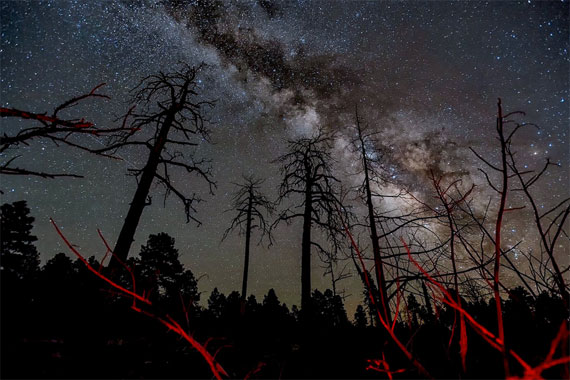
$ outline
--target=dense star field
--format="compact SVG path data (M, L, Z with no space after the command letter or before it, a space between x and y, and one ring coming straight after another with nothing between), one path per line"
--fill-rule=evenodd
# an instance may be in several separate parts
M2 1L1 6L1 107L50 114L56 106L101 84L98 92L111 98L88 99L65 113L63 119L83 118L103 128L119 124L131 105L129 92L145 75L175 70L180 62L205 66L198 74L196 98L215 102L213 108L207 109L212 145L204 140L195 148L195 157L211 160L211 175L216 184L212 195L200 177L173 172L171 180L179 187L202 198L193 216L203 224L187 223L183 206L174 195L163 201L164 188L156 185L151 189L152 204L144 209L130 254L136 255L150 234L165 232L175 238L181 262L198 277L203 304L214 287L225 293L240 289L243 263L243 237L235 233L220 241L234 214L230 213L234 183L251 174L266 180L260 187L269 199L275 199L282 179L275 159L287 151L286 140L314 134L319 128L336 133L332 152L334 172L346 189L362 183L362 175L357 173L358 157L346 147L354 137L355 107L369 131L378 132L371 157L381 157L383 179L374 190L391 196L403 190L428 203L434 197L429 172L462 180L462 189L476 185L471 195L474 209L483 210L491 196L495 206L497 197L478 168L485 168L469 147L493 163L499 159L495 127L498 96L506 112L525 111L515 119L537 125L523 127L513 142L519 167L540 170L548 158L560 167L550 166L533 192L539 208L547 210L569 197L569 38L569 7L566 1L461 2L227 1L213 11L192 1ZM107 159L41 139L1 153L2 166L18 154L12 165L42 172L79 174L85 177L47 179L34 176L1 176L2 204L25 199L35 219L33 232L43 264L59 252L70 254L48 220L52 217L84 255L101 258L105 251L97 233L97 228L114 245L138 182L127 171L145 165L147 151L134 147L117 151L118 159ZM252 245L248 291L260 299L272 287L286 305L300 305L300 264L301 221L282 223L273 231L274 245ZM529 208L507 214L504 224L503 245L526 252L539 250L539 238ZM362 284L350 260L340 261L335 268L353 276L337 283L337 291L344 291L346 311L350 317L362 300ZM332 285L317 254L312 255L312 287L323 291ZM405 209L410 205L399 198L385 198L375 203L379 213ZM559 240L556 253L562 268L568 267L568 229ZM2 133L29 126L33 121L11 118L2 120ZM102 136L81 136L81 143L96 148L107 143ZM351 194L347 201L363 221L366 209ZM525 203L520 193L512 192L507 205L515 208ZM363 229L359 234L369 256L368 233ZM512 272L505 271L505 281L515 281ZM513 260L523 256L514 251ZM398 242L402 232L392 237Z

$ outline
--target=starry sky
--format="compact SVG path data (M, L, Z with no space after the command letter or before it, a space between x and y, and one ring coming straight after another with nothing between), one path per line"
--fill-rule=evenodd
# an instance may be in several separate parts
M171 72L180 61L208 66L199 74L199 97L217 102L209 112L213 144L200 144L195 156L211 159L213 178L217 183L214 197L208 194L206 185L195 177L179 176L172 179L180 188L199 193L204 201L196 207L201 226L185 222L184 209L175 197L162 202L163 188L152 187L153 204L145 209L130 253L135 255L150 233L166 232L175 238L183 261L200 279L203 303L215 285L225 293L240 289L243 259L243 239L235 234L219 242L233 215L223 212L230 207L234 183L246 174L266 178L262 191L274 200L279 184L278 168L272 161L286 150L285 140L310 134L320 128L338 133L334 151L336 175L349 187L359 182L354 170L355 159L345 146L352 137L355 105L366 124L375 132L383 154L383 167L390 181L377 190L388 194L405 188L421 198L429 197L427 174L429 168L462 177L466 185L477 184L474 196L483 206L491 194L477 168L481 166L468 147L496 161L497 145L494 133L497 97L501 97L505 111L525 110L525 120L541 127L525 129L514 142L521 166L540 167L547 157L561 166L548 170L536 196L544 209L569 196L569 6L567 1L403 1L226 1L214 12L206 12L192 1L1 1L1 105L40 113L52 111L57 105L104 82L103 92L112 98L89 100L67 112L70 118L84 117L100 126L112 126L129 108L129 91L142 77L162 70ZM18 153L18 165L42 171L82 174L84 179L7 176L1 177L2 203L26 199L36 220L34 231L43 262L65 249L49 222L51 216L86 256L105 254L96 232L98 227L111 243L116 239L136 187L135 178L126 175L128 169L144 165L144 150L120 150L121 161L107 159L39 140L1 155L3 163ZM277 227L273 247L253 247L248 290L260 299L272 287L287 305L300 303L300 223ZM507 217L506 242L532 248L537 238L525 211ZM345 302L350 316L361 299L361 282L356 275L338 284L349 296ZM331 283L317 259L313 258L313 288L326 289ZM26 126L27 121L2 120L2 131L15 131ZM85 136L84 143L97 148L105 142L96 136ZM383 210L405 207L388 199L377 206ZM563 265L569 245L563 241L560 252ZM513 207L521 199L512 196Z

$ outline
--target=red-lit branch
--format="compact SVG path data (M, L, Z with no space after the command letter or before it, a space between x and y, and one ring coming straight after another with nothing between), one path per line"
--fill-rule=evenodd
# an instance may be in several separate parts
M502 108L501 105L501 100L499 97L498 102L497 131L499 135L501 146L501 167L500 171L502 176L502 186L500 190L500 200L499 209L497 215L495 234L495 255L494 278L493 288L495 300L499 338L503 343L501 350L503 357L503 364L505 373L505 377L509 377L509 367L504 339L504 327L502 313L502 308L499 290L500 258L501 258L501 229L503 216L505 211L505 207L508 188L507 155L507 143L504 136Z
M397 346L419 371L423 375L431 379L433 378L420 362L418 362L397 337L391 327L383 317L380 307L375 302L370 281L366 267L360 251L352 235L343 219L340 211L337 206L337 212L339 213L344 229L350 240L352 245L356 252L362 268L367 288L369 289L368 294L372 305L376 310L379 320Z
M0 153L4 153L21 145L29 145L32 140L49 141L56 146L62 144L104 157L119 159L108 152L122 145L131 145L125 138L132 136L138 129L125 126L125 121L121 126L113 127L97 127L94 123L87 121L83 118L79 119L64 119L58 114L88 99L94 98L109 99L108 95L96 93L105 83L101 83L89 92L72 98L57 106L51 114L30 112L14 108L0 107L0 118L16 118L31 121L32 125L28 127L21 127L15 132L12 127L6 128L0 137ZM68 177L82 177L74 174L56 174L40 172L20 167L11 166L12 162L20 156L15 155L0 166L0 174L9 175L18 175L39 176L45 178ZM102 148L93 146L82 140L75 138L79 135L88 135L115 138L115 142Z
M20 110L13 108L8 108L0 107L0 117L15 117L23 119L27 119L36 120L41 122L53 124L71 128L91 128L94 124L86 121L82 119L78 121L71 121L59 119L55 117L49 116L45 114L40 114L28 112Z
M191 336L185 332L183 328L174 319L167 315L165 319L158 317L154 317L170 329L178 334L191 344L191 346L197 350L203 357L207 362L212 372L217 379L221 379L221 375L225 376L229 376L228 374L215 359L206 349L206 348L197 341Z
M50 221L56 230L59 235L67 246L88 269L98 277L105 281L113 287L127 295L146 304L151 305L151 302L147 299L132 291L125 288L108 278L100 272L91 266L88 262L73 246L67 239L63 234L56 224L54 220L50 218Z
M372 364L370 364L365 368L368 370L373 370L382 373L386 373L388 376L390 380L393 380L393 376L391 375L395 374L405 372L405 369L400 369L392 371L389 366L388 362L386 361L384 353L382 353L383 360L379 359L369 360L367 361Z
M168 315L161 317L156 315L151 312L137 306L135 302L137 300L142 302L146 305L151 306L152 302L143 295L136 294L134 286L135 286L134 275L132 269L122 263L127 269L132 276L133 286L133 291L127 289L107 277L98 270L92 267L88 262L74 247L67 239L58 227L51 217L50 221L60 236L67 246L88 269L97 276L109 284L120 292L133 298L133 304L131 307L133 310L149 317L157 320L171 330L178 334L189 343L192 347L198 351L208 364L213 375L219 380L224 376L229 377L228 373L224 370L222 366L216 361L215 356L209 353L204 345L201 344L185 331L178 322ZM107 249L105 258L109 252L113 253L100 232L98 232Z
M566 356L556 359L552 359L557 346L564 340L568 338L568 331L566 327L566 321L563 322L558 334L552 342L550 350L543 363L533 368L520 357L516 352L511 349L506 349L504 345L504 341L497 337L487 329L476 321L469 313L456 302L454 298L440 283L435 280L414 260L408 247L404 240L401 239L408 253L409 259L432 284L439 289L443 296L441 301L453 308L463 315L466 320L477 333L494 348L511 356L524 368L524 379L542 379L541 373L546 369L558 365L570 362L570 356ZM513 378L510 375L505 378Z

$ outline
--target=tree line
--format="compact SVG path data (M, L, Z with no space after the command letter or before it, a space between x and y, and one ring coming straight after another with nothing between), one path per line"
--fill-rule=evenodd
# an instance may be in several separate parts
M173 334L169 334L146 317L129 309L130 299L119 295L91 274L81 260L73 260L61 252L40 266L32 229L34 220L24 201L1 205L2 246L1 295L3 311L2 326L2 373L5 378L75 378L138 377L151 378L208 377L209 373L200 357ZM393 345L383 329L375 327L361 304L350 322L341 297L330 290L311 292L312 316L310 330L305 329L299 308L281 303L273 288L259 301L251 294L243 304L241 294L235 290L226 296L215 287L202 307L200 302L199 280L180 261L174 238L164 233L149 236L137 255L129 258L128 263L136 279L136 288L143 289L153 304L153 312L167 312L198 338L210 342L208 346L229 371L229 377L280 377L343 378L351 377L374 378L385 371L379 357L389 362L395 371L406 368L400 377L409 378L423 377L407 367L407 360ZM460 353L453 348L461 339L451 331L456 322L453 307L422 304L413 293L409 293L395 329L401 340L408 340L415 355L434 377L449 378L461 372L470 377L493 378L503 373L501 360L479 335L471 330L467 331L470 343L466 371L462 372ZM534 298L521 286L509 289L508 297L503 303L506 336L510 343L509 347L538 363L548 352L561 324L567 323L568 311L560 297L545 291ZM462 299L462 305L474 318L491 327L496 315L494 299ZM561 377L560 368L552 367L542 374L547 378ZM101 264L94 256L87 259L94 268ZM129 276L122 276L117 282L130 285ZM103 361L106 366L93 366Z

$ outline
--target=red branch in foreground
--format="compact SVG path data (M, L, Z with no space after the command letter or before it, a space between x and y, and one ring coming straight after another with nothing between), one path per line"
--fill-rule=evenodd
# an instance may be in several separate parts
M454 309L464 316L467 321L478 334L493 347L502 353L505 352L514 358L524 369L524 373L522 379L531 380L543 379L542 372L547 369L558 365L570 362L570 356L564 356L560 358L552 359L556 349L563 341L568 339L569 333L566 324L564 320L556 337L551 343L550 351L544 361L534 368L527 363L514 351L508 348L505 349L504 342L479 323L462 307L456 301L452 295L438 282L429 275L413 258L410 250L405 241L401 239L407 252L409 259L431 283L434 286L443 294L441 301ZM507 379L516 379L519 377L507 375Z
M27 119L36 120L42 122L50 123L56 125L60 125L65 127L76 128L89 128L95 125L82 119L78 121L73 121L65 120L43 114L34 113L20 110L14 108L10 108L0 107L0 116L5 117L15 117L23 119ZM92 133L97 134L97 130L93 130Z
M388 362L386 361L384 353L382 353L383 360L379 360L381 359L368 360L369 363L372 363L365 369L369 370L373 370L378 372L385 373L387 374L390 380L393 380L393 376L391 375L395 374L405 372L405 369L391 370L390 369Z
M135 311L157 320L169 329L173 331L187 341L192 347L198 351L208 364L213 375L219 380L224 376L229 377L228 373L224 369L216 360L214 356L208 352L206 348L185 331L178 322L168 315L164 317L158 316L146 310L142 309L136 305L136 300L140 301L146 305L151 306L152 304L150 300L136 293L121 286L91 266L88 262L75 248L67 239L58 227L51 217L50 221L60 236L67 246L90 271L123 294L133 298L133 305L130 307ZM107 248L107 252L105 256L110 252L113 254L100 232L99 234ZM133 291L134 289L134 278L133 276ZM130 268L127 268L131 274L132 275Z
M383 317L379 307L376 303L373 295L372 288L366 267L360 251L352 235L343 219L340 211L337 206L337 211L339 214L343 224L344 229L350 240L352 245L356 252L363 270L366 284L368 288L368 294L372 305L373 305L377 312L379 320L397 346L419 371L420 373L428 378L433 379L429 372L425 369L421 363L416 360L413 356L396 336L393 329Z

